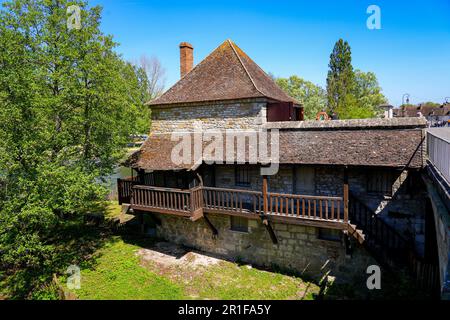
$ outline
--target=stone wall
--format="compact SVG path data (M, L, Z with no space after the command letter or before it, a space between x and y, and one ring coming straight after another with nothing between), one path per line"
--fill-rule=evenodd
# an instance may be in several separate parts
M413 239L416 244L416 251L423 256L425 239L425 214L426 192L420 182L420 178L406 171L400 174L399 170L382 169L378 171L368 168L349 168L349 190L353 193L386 222L393 227L407 239ZM343 196L344 168L336 166L314 166L314 185L315 195L322 196ZM249 172L251 183L248 187L236 186L235 181L235 171L234 166L221 165L216 167L215 178L215 187L245 189L262 191L262 179L258 166L249 166ZM269 177L269 192L296 194L294 184L295 184L293 166L282 165L277 175ZM371 174L375 174L379 172L391 172L395 179L392 188L393 196L385 196L381 194L369 193L367 189L367 177ZM408 184L413 186L413 191L407 189Z
M267 231L262 223L258 220L249 220L249 233L231 231L230 217L226 216L208 214L209 219L218 231L218 236L214 239L210 230L203 219L195 222L182 218L164 215L157 215L162 224L157 227L157 236L172 242L239 261L263 267L279 268L291 271L299 272L317 279L329 271L331 276L335 276L337 281L353 281L357 278L367 278L366 271L368 266L376 263L362 247L355 243L352 254L347 256L345 248L342 242L319 239L319 228L275 223L273 227L278 239L278 244L273 244Z
M240 186L236 185L235 176L235 167L228 165L219 165L215 167L215 186L219 188L233 188L253 190L258 191L262 191L262 177L260 173L260 166L248 166L250 179L250 186ZM289 193L293 194L293 171L291 166L281 166L277 175L269 177L269 192Z
M178 106L152 109L152 116L151 133L171 133L176 130L192 130L194 122L198 121L202 122L203 129L248 129L257 128L266 122L266 101L254 101L242 102L222 103Z
M427 128L427 122L425 118L417 118L392 118L388 119L380 118L356 119L325 121L317 121L313 120L288 122L269 122L264 125L265 128L270 129L297 129L321 131L322 130L337 130L360 129L398 129Z
M428 191L431 208L433 212L436 236L438 260L439 264L442 298L444 300L450 300L450 206L450 194L446 191L450 186L443 178L431 163L427 166L427 176L423 177Z

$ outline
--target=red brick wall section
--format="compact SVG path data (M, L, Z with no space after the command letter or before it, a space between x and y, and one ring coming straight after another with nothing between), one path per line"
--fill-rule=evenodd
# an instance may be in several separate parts
M184 42L180 44L180 71L181 77L182 77L191 71L193 67L193 46L186 42Z

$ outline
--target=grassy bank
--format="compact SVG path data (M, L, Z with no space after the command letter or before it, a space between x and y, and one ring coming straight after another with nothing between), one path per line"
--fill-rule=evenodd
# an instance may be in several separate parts
M83 269L81 273L82 278L81 289L73 291L79 299L95 300L116 299L162 299L166 300L177 299L311 299L320 290L316 285L306 282L298 278L260 270L224 261L212 266L193 267L175 266L162 266L152 261L143 261L137 254L138 250L142 249L143 245L128 243L119 237L113 237L105 246L96 253L94 267ZM151 246L151 243L147 243L143 246Z

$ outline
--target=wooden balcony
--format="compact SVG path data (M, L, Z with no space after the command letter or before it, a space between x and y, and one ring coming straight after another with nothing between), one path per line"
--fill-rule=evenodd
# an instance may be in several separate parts
M329 197L272 193L267 193L266 204L264 202L263 192L246 190L206 187L200 186L192 189L186 190L138 185L136 181L127 181L119 180L118 184L119 192L119 199L121 203L129 203L133 210L174 215L188 218L194 222L208 213L244 217L250 219L266 219L270 221L347 230L348 218L345 208L345 202L343 197ZM264 210L265 204L267 208Z

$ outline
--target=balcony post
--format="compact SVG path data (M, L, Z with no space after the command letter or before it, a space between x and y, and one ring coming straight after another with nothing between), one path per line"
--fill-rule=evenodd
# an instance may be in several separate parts
M119 177L117 180L117 187L118 197L118 201L119 205L122 205L123 204L122 195L123 191L122 190L122 181Z
M263 177L263 188L262 192L263 200L263 215L266 215L268 212L268 178L265 174Z
M195 210L194 193L192 189L194 189L192 188L190 189L189 190L189 200L190 210L191 216L193 216L195 211Z
M268 213L269 209L268 208L268 176L264 174L263 179L263 186L262 190L263 204L263 212L261 213L260 214L263 224L267 230L271 239L273 243L274 244L278 244L278 241L275 233L269 220Z
M349 193L348 174L348 169L346 166L344 169L344 183L343 192L344 212L344 221L346 224L349 220Z

